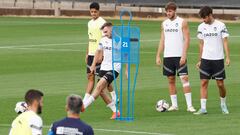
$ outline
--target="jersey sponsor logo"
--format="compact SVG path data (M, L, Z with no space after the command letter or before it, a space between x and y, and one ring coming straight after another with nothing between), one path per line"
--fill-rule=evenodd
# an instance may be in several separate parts
M83 135L83 133L78 131L78 129L77 128L63 127L57 127L56 132L56 134L62 134L66 135L64 134L69 135Z
M89 42L97 42L97 40L95 39L89 39Z
M178 29L165 29L165 32L178 32Z
M204 33L204 37L214 37L218 36L218 33Z
M104 46L104 49L107 50L112 50L112 47Z

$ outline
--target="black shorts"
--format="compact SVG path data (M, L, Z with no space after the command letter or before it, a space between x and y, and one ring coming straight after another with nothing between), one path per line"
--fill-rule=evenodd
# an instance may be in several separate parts
M177 71L177 75L180 76L184 75L188 75L188 71L187 64L186 62L183 66L180 67L179 63L181 58L179 57L166 57L168 58L164 58L163 61L163 75L168 76L175 76Z
M100 70L99 75L99 77L103 78L109 83L107 84L111 84L114 79L113 70L106 71L102 70ZM119 73L115 71L114 70L115 76L115 78L117 78Z
M88 55L87 66L87 73L88 73L92 72L90 70L90 68L94 59L94 56ZM96 70L95 75L98 75L100 70L101 64L102 63L97 63L96 66Z
M200 70L199 68L200 74L200 79L207 79L224 80L226 78L224 66L224 62L223 58L222 60L211 60L201 59Z

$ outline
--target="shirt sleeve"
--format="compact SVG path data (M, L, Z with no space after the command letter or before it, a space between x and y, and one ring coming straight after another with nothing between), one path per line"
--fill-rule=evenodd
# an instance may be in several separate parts
M94 135L94 131L93 131L92 127L89 127L86 131L86 133L85 131L83 135Z
M199 39L203 39L203 35L201 27L199 25L197 33L197 38Z
M98 50L103 50L103 47L102 40L100 40L98 48Z
M31 130L32 130L32 135L42 135L42 123L43 123L41 118L38 116L34 117L32 117L29 122Z
M229 36L229 35L228 31L225 25L225 23L222 27L221 34L223 39L224 38Z

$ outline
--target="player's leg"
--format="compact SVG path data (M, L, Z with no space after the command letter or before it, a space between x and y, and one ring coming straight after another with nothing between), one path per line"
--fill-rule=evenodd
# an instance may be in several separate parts
M212 75L210 61L202 59L201 61L200 70L199 68L200 74L201 83L200 90L200 100L201 108L198 110L199 111L193 114L199 115L203 114L207 114L206 103L207 105L208 91L209 78L210 80Z
M188 71L187 64L185 64L182 66L179 65L180 57L177 61L177 69L178 75L180 79L182 84L185 97L187 105L187 111L191 112L195 112L196 111L192 104L192 96L190 84L188 75Z
M116 93L112 85L113 84L109 84L107 88L111 96L114 103L116 104L117 100Z
M97 84L96 88L95 89L91 95L90 94L89 98L84 101L83 100L84 108L86 108L96 100L102 91L106 88L108 84L106 80L103 78L101 78Z
M223 114L229 114L229 112L227 108L226 101L226 89L224 84L224 80L216 80L219 91L220 97L220 104L222 111Z
M226 101L226 89L224 83L224 79L226 78L224 66L224 60L215 60L217 61L213 61L214 72L213 79L215 79L219 90L220 98L220 104L222 111L223 114L229 114L229 112L227 108Z
M167 76L168 80L169 93L170 95L172 105L171 106L168 110L169 111L173 111L178 110L177 98L177 94L175 82L176 67L174 63L174 58L164 58L163 61L163 75L166 76Z
M92 72L91 74L90 67L92 64L94 56L88 56L87 63L87 82L88 80L86 90L83 100L84 101L89 98L91 94L94 87L95 81L95 76Z
M177 95L176 86L175 81L176 83L176 79L175 76L168 76L168 82L169 92L171 100L172 105L171 106L168 110L169 111L174 111L178 110Z

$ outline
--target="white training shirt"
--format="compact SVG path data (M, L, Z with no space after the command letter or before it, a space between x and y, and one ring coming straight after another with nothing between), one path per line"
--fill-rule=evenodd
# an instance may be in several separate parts
M99 45L99 49L103 50L103 57L104 55L103 61L102 61L100 70L109 71L109 70L113 70L112 63L112 39L111 39L107 37L103 37L100 41ZM119 63L114 63L114 70L118 72L119 73L121 68L121 64Z
M164 57L181 57L183 52L184 42L183 32L182 29L183 19L177 16L175 20L172 20L168 19L163 22L162 27L163 25L164 37Z
M223 41L223 38L228 37L229 35L226 27L225 24L217 20L213 20L215 21L211 24L210 25L203 22L198 27L198 34L197 36L198 38L203 40L204 42L202 56L203 59L212 60L219 60L224 59Z

